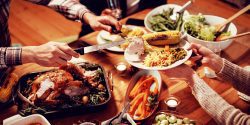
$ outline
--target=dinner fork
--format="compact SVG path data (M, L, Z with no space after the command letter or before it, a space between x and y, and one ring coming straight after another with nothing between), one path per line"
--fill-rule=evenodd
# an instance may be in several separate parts
M112 123L112 124L116 125L114 124L118 124L121 123L123 115L126 113L129 108L129 102L127 102L124 106L121 113L118 115L118 118L113 120Z

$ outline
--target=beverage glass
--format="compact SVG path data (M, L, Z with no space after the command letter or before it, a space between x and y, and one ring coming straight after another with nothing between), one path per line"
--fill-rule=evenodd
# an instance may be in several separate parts
M118 20L122 18L122 13L121 6L119 0L107 0L107 4L109 9L111 9L112 13L111 12L112 16L114 16L117 20L118 18Z

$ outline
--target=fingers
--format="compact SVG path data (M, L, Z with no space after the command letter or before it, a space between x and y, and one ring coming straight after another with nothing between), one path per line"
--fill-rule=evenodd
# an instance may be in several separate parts
M192 49L196 49L199 50L202 46L199 44L191 43L191 44L188 49L188 50Z
M109 32L112 32L112 27L107 25L101 24L100 23L97 30L105 30Z
M107 15L112 15L112 10L110 9L104 9L101 14L102 16Z
M53 61L57 63L58 66L65 65L67 64L67 60L65 60L59 57L56 58L55 57Z
M104 24L105 26L105 24L110 25L111 25L115 26L117 30L121 30L121 23L114 18L115 17L107 16L103 16L100 21L100 23Z
M71 56L78 58L79 56L79 54L77 53L66 44L62 44L64 45L59 45L58 48L64 53L61 57L64 59L69 60L72 58L70 57L70 59L67 57Z

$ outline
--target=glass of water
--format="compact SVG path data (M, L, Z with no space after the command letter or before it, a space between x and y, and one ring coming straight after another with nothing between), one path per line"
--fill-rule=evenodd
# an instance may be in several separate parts
M107 0L107 4L109 9L111 9L112 13L111 12L112 16L114 16L117 20L118 18L118 20L122 18L122 12L120 2L119 0Z

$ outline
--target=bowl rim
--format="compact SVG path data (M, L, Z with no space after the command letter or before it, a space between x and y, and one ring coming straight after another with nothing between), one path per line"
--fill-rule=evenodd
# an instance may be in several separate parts
M184 21L182 31L184 31L185 34L190 37L200 42L205 43L213 43L211 44L224 43L231 42L231 40L226 40L220 41L216 42L218 41L211 41L203 40L196 38L189 34L184 30L184 26L186 22L185 23L185 19ZM225 18L219 16L213 15L204 15L202 16L207 17L220 18L226 20ZM230 25L232 25L234 28L235 26L236 34L232 35L229 36L233 36L237 35L237 33L238 31L236 26L232 21ZM189 16L192 16L192 14L188 15L187 14L187 18Z
M160 8L173 6L174 8L177 7L182 7L182 6L175 4L163 4L165 5L161 5L153 9L149 12L147 14L144 19L144 25L147 30L151 32L157 32L153 30L152 30L148 24L147 26L147 22L150 17L151 17L153 12ZM187 13L187 15L189 15L189 12L187 10L183 11Z

